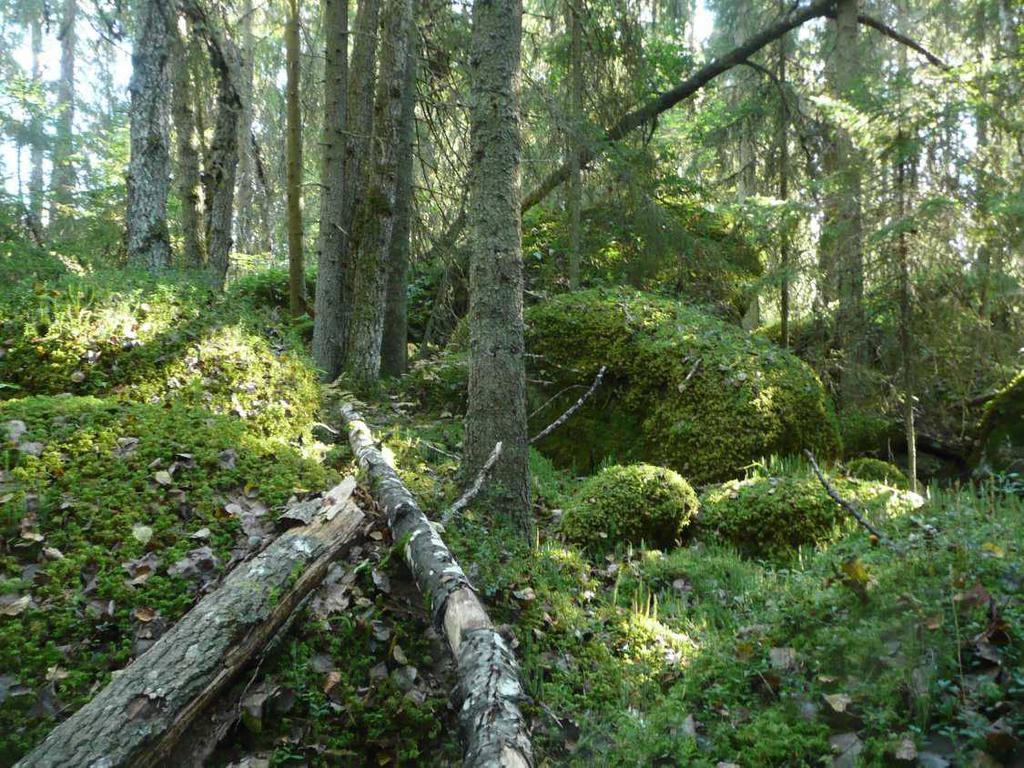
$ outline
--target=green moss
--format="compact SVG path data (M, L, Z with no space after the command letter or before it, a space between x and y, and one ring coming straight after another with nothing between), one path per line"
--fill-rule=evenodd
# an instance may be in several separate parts
M31 596L33 604L17 616L0 617L0 670L14 674L30 695L7 697L0 705L0 763L26 751L52 726L53 709L73 711L133 657L133 642L141 628L178 619L193 604L198 583L167 571L191 550L208 544L219 563L210 574L215 576L248 541L238 519L225 506L238 497L264 508L265 520L297 490L326 488L333 474L278 442L255 437L240 420L177 404L146 405L84 397L33 397L0 403L0 426L14 420L25 423L26 431L0 453L1 536L18 544L0 554L0 577L7 592ZM154 558L149 571L134 583L126 565L145 557ZM43 694L54 698L51 709L38 704ZM22 536L22 530L43 537L38 543ZM28 444L38 444L39 451L18 450ZM43 553L43 546L60 552Z
M989 474L1024 473L1024 372L1022 372L993 399L987 404L979 429L979 447L972 461L978 474Z
M545 427L579 397L602 365L608 366L603 384L583 408L537 447L560 465L586 472L609 458L619 462L644 461L670 467L697 484L735 476L750 462L764 456L794 454L807 447L826 458L839 454L840 438L830 402L815 374L794 356L725 323L677 302L637 292L592 290L555 297L527 311L528 349L534 355L531 379L546 382L531 392L532 428Z
M866 410L852 408L841 411L838 417L844 450L847 455L855 456L872 452L885 451L892 443L901 440L901 430L898 423L882 414L878 409Z
M136 402L175 402L239 417L257 434L289 440L308 435L321 397L308 357L283 321L267 312L258 312L245 303L213 294L192 276L168 274L157 277L122 271L68 276L31 291L10 292L0 302L3 315L0 366L0 380L14 388L0 391L0 396L22 393L41 394L111 395Z
M700 528L735 546L746 555L788 558L799 547L823 545L835 541L851 524L850 515L831 499L814 475L797 474L780 476L763 476L731 481L708 489L701 497ZM849 478L833 478L831 482L841 495L857 504L872 517L904 511L920 503L919 497L900 494L896 489L874 482Z
M626 543L637 544L645 542L653 546L672 546L698 510L698 499L690 485L674 471L645 464L608 467L581 483L564 515L561 532L569 539L585 545L592 550L601 551Z
M869 457L861 457L846 462L845 467L849 475L859 479L880 482L899 489L909 489L909 482L898 466L881 460Z

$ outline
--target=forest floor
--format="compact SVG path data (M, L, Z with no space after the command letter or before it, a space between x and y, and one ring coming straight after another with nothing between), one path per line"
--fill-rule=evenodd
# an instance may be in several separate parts
M1019 765L1024 714L1024 608L1024 503L1012 488L932 487L924 507L876 520L891 543L875 543L853 524L835 544L779 560L754 561L702 534L666 550L622 547L596 557L562 539L558 522L580 480L531 450L532 491L538 527L536 540L526 543L478 504L463 511L442 533L497 622L505 627L521 661L538 765L978 765ZM21 253L17 278L0 273L15 288L4 294L0 394L0 457L0 765L11 765L180 617L229 567L273 535L273 513L291 497L323 489L356 470L346 443L328 429L339 390L317 387L300 328L283 320L281 273L246 278L223 300L181 282L110 274L74 275L44 259L26 279ZM339 565L261 661L244 698L242 717L211 764L264 765L458 765L452 663L388 535L380 530ZM456 498L462 418L420 401L399 381L364 399L361 409L429 516L435 516ZM803 462L767 460L747 469L749 475L808 474Z

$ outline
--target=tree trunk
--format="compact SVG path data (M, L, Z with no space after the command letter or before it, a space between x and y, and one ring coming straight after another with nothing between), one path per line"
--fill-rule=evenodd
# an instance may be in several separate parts
M414 27L410 36L410 45L406 61L406 68L399 130L399 146L394 230L388 260L388 276L386 310L382 351L382 372L389 376L399 376L406 371L408 342L407 299L407 285L413 206L414 149L416 128L415 118L417 71L419 54Z
M354 295L354 255L357 247L356 216L357 206L366 198L368 159L373 128L377 51L381 4L379 0L359 0L349 78L349 107L347 111L347 137L341 226L341 245L339 258L341 267L341 318L340 343L342 359L347 359Z
M239 28L240 79L238 85L241 108L238 121L237 142L238 147L236 232L238 249L246 254L268 250L258 232L260 225L256 200L258 181L252 136L253 124L254 70L255 40L253 33L254 10L252 0L243 0L238 24Z
M499 441L505 446L494 472L496 505L518 522L527 536L532 529L527 462L528 443L525 392L523 308L523 268L521 246L519 92L522 0L490 0L474 4L470 62L471 100L470 129L471 159L470 200L468 210L471 243L469 328L470 334L470 362L463 473L466 478L474 477Z
M305 283L303 257L302 186L302 132L300 108L300 53L298 0L288 0L288 13L285 31L287 78L286 109L287 219L289 273L289 310L292 316L300 316L305 310Z
M837 179L839 186L835 241L839 283L839 301L838 326L840 343L846 357L841 386L842 399L847 403L857 399L861 393L862 366L865 360L865 326L863 314L863 290L864 286L861 209L861 160L848 131L843 126L836 126ZM848 102L852 100L859 75L857 0L838 0L836 6L835 84L838 96Z
M43 166L44 143L45 139L39 106L32 106L30 115L30 166L28 215L30 230L40 234L43 230L44 187ZM31 53L31 74L33 87L43 90L40 56L42 52L42 21L40 13L33 12L30 23Z
M206 241L209 265L214 283L219 290L224 288L233 241L232 236L235 184L238 155L237 139L241 101L237 85L241 78L239 53L230 38L211 22L199 0L183 0L183 9L192 21L196 32L203 38L208 52L210 65L217 78L216 114L214 134L206 156L206 164L203 174L203 185L207 193Z
M570 241L569 248L568 280L570 291L579 288L581 247L582 175L579 159L578 148L582 138L580 128L584 123L583 106L582 45L582 28L575 0L565 0L564 9L569 40L569 121L570 129L567 133L569 168L567 199Z
M323 580L329 566L365 529L366 518L350 498L355 482L350 477L325 495L311 524L288 530L255 557L228 574L221 586L202 600L150 648L69 719L56 727L39 747L17 764L21 768L60 766L104 766L108 768L168 765L168 756L190 724L240 674L273 637L309 593Z
M182 208L181 217L181 230L183 238L183 262L185 266L196 268L206 264L206 258L203 219L200 209L200 164L198 140L192 103L193 96L189 62L189 42L185 38L186 33L183 29L180 34L174 35L172 44L171 73L173 91L172 102L172 119L176 135L177 164L176 185Z
M128 259L134 265L154 271L166 268L170 262L170 249L166 217L166 205L170 180L169 129L168 125L169 97L168 65L169 57L169 29L175 17L171 7L171 0L139 0L136 9L136 36L132 60L133 68L130 86L130 160L127 181L126 225Z
M343 242L342 220L345 174L345 132L348 98L348 0L324 0L325 80L320 226L318 244L318 272L316 285L314 331L312 348L315 362L330 382L340 373L342 362L341 335L342 328L341 263L340 259Z
M59 36L61 45L60 76L58 84L57 101L58 112L53 157L53 167L51 181L52 204L51 209L51 227L56 236L60 237L68 235L66 224L72 220L76 174L72 157L74 153L75 75L75 63L77 0L64 0Z
M357 218L358 241L353 262L353 300L346 366L356 382L365 383L376 381L380 373L389 266L388 261L395 221L399 148L407 64L412 26L412 0L386 0L382 17L380 63L375 103L374 134L371 146L371 165L366 196Z
M403 554L420 591L429 598L435 626L446 638L456 660L462 704L459 719L465 744L463 768L527 768L532 765L532 753L527 724L518 705L525 698L514 654L492 623L463 571L394 468L388 463L359 413L346 403L340 411L348 432L350 446L360 465L369 474L375 499L384 510L395 542L405 542ZM519 14L505 19L519 24Z
M786 87L787 35L782 35L778 42L778 55L779 105L777 117L778 168L778 195L784 204L788 201L789 163L789 138L788 133L789 117ZM787 349L790 345L789 321L790 317L790 292L789 257L790 235L788 219L784 219L780 231L779 258L780 272L780 345ZM779 0L780 14L784 9L785 0Z

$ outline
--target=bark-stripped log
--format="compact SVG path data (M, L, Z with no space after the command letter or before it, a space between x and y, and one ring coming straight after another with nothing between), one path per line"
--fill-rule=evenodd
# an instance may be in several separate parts
M356 410L346 402L341 409L354 455L370 476L374 497L385 512L395 540L405 542L404 556L421 592L429 596L434 623L445 635L457 663L461 698L460 724L465 741L464 768L524 768L532 765L532 750L526 721L518 705L526 698L513 652L492 624L467 577L394 469L376 446L372 433Z
M229 574L221 586L202 600L156 643L107 685L95 698L51 732L42 744L17 764L18 768L62 766L152 766L169 764L169 756L186 729L268 643L305 597L323 580L330 563L366 529L366 518L350 497L355 483L350 478L325 494L315 519L309 524L286 531L258 555Z

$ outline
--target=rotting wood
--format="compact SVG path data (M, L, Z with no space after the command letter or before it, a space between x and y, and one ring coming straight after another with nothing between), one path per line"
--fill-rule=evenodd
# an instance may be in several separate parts
M519 677L518 665L512 650L491 622L474 589L435 528L376 444L372 432L352 404L344 403L340 412L347 429L352 450L359 463L369 474L375 499L384 510L395 540L404 544L405 559L421 592L429 597L435 626L443 632L456 659L462 705L459 717L465 745L463 765L467 768L522 768L532 766L532 752L527 723L518 704L527 698Z
M87 704L51 732L44 742L17 764L20 768L60 766L152 766L169 764L169 756L191 724L231 684L282 627L306 596L323 580L330 563L366 531L367 518L351 498L354 482L350 477L324 495L314 522L286 531L259 554L230 573L221 586L203 599L149 649L119 674Z

